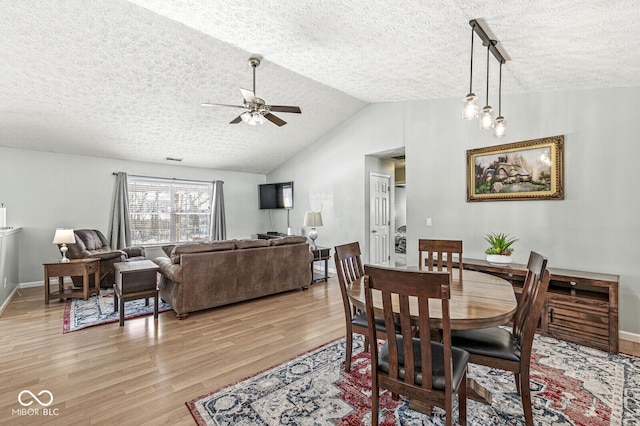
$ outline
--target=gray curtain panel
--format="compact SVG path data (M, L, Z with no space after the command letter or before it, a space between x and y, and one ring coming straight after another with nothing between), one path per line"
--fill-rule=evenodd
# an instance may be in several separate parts
M131 235L129 213L128 191L127 180L127 174L123 172L118 172L116 178L109 228L109 242L112 249L120 249L131 246Z
M211 236L211 240L226 240L226 225L224 201L223 190L223 181L213 181L213 193L211 211L211 224L210 228Z

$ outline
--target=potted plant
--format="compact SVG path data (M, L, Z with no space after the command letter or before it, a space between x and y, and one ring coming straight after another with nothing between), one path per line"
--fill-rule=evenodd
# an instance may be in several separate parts
M487 256L487 261L491 263L498 263L500 264L511 263L512 260L511 255L513 251L512 245L519 239L511 237L505 233L489 233L483 238L489 243L490 247L484 251Z

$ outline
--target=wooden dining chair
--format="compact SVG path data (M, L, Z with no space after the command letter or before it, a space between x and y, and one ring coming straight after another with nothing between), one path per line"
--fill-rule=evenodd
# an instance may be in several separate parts
M334 247L335 251L334 259L343 302L345 318L346 332L345 371L350 372L351 360L353 345L353 333L363 335L365 339L364 346L365 351L369 351L369 341L368 328L366 314L356 309L351 303L348 296L347 289L353 282L360 279L364 274L363 265L361 261L361 250L358 242L354 242ZM381 338L386 338L386 333L384 325L384 321L381 319L375 323Z
M389 333L379 352L371 349L372 393L372 425L378 425L379 388L389 389L396 400L399 393L412 401L424 403L429 406L435 405L444 408L446 413L446 425L453 425L453 398L457 393L459 405L459 423L466 426L466 379L469 356L468 352L451 346L451 337L449 303L450 299L450 272L423 272L389 269L381 267L366 265L364 281L368 324L376 322L376 315L382 314L388 330L399 322L401 330L397 333ZM431 341L430 332L429 298L441 300L443 343ZM379 290L382 302L382 313L374 311L373 290ZM369 341L374 342L381 338L375 327L369 327ZM418 336L414 337L415 324L418 330Z
M546 268L547 259L536 252L531 252L527 266L528 270L516 312L513 317L512 331L499 327L471 330L453 330L452 335L452 345L467 350L471 355L470 362L472 363L513 372L517 391L521 397L526 425L533 426L530 385L530 360L535 332L542 312L550 278L549 272Z
M440 271L446 270L450 272L452 268L457 267L459 272L459 279L462 280L462 272L463 268L462 257L463 244L462 240L419 239L418 243L419 255L419 268L422 269L426 266L429 271L435 270ZM457 261L454 263L454 253L457 257Z

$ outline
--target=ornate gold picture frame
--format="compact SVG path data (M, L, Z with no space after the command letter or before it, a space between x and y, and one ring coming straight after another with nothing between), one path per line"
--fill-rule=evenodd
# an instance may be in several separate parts
M564 184L563 179L564 157L564 135L475 149L467 150L467 201L506 201L529 200L564 200Z

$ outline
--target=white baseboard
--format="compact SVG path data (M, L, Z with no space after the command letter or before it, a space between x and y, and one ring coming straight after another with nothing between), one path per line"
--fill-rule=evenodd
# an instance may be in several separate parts
M632 333L623 331L619 331L619 339L621 340L632 341L630 342L640 343L640 334Z
M0 316L8 305L11 301L16 292L17 292L18 288L16 287L9 295L5 301L0 307Z
M19 288L24 288L39 287L43 287L44 285L44 281L34 281L36 282L32 282L20 283Z

